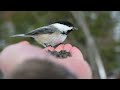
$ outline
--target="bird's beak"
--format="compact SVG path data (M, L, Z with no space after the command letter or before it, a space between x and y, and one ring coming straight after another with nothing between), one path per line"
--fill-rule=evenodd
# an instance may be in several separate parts
M74 27L73 28L74 30L78 30L78 28Z

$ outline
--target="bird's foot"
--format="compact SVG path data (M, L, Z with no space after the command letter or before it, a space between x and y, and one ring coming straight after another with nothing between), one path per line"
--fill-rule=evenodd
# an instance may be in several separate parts
M64 43L61 43L56 45L55 44L54 48L58 47L60 45Z

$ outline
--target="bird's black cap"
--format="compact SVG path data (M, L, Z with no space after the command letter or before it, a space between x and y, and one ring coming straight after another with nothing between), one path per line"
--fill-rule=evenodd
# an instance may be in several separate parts
M74 27L74 26L71 22L67 21L58 21L54 23L58 23L69 26L70 27Z

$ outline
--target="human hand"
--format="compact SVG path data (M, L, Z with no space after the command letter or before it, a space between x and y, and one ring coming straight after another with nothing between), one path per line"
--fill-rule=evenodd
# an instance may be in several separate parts
M55 48L50 47L43 49L32 45L28 42L26 41L21 42L16 44L11 45L7 47L1 52L0 57L0 68L4 74L5 77L11 73L16 67L17 66L23 62L23 61L28 60L32 58L39 58L41 60L45 60L47 58L53 62L56 62L54 63L59 64L65 67L70 71L73 73L79 78L87 79L91 78L91 70L89 66L85 60L84 59L81 52L76 47L72 47L70 44L62 45L61 45L54 49ZM47 50L52 50L50 51L54 50L59 51L64 50L69 51L72 55L72 57L69 57L65 59L61 59L63 60L54 57L47 52L45 51Z
M16 67L17 66L22 63L22 62L26 60L30 60L32 58L39 58L41 60L45 60L43 59L47 57L48 58L51 56L47 54L49 53L44 52L43 49L32 45L28 42L27 41L23 41L21 42L20 42L16 44L11 45L5 48L0 54L0 68L4 75L4 77L8 77L9 74L10 76L10 74Z
M75 74L78 78L83 79L91 79L92 77L92 72L90 67L86 61L84 59L82 54L78 48L71 46L73 45L67 44L65 45L59 45L59 46L55 48L51 47L48 47L43 50L48 51L48 50L53 51L58 51L58 52L62 50L66 50L66 51L71 53L71 57L64 58L62 59L58 58L57 57L56 62L62 65L68 69L70 69L68 70Z

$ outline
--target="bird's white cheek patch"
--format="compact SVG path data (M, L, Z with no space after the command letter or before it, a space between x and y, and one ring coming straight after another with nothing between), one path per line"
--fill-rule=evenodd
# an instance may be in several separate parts
M53 24L53 26L54 26L60 30L62 32L67 32L65 31L70 30L74 27L68 27L68 26L57 23Z

